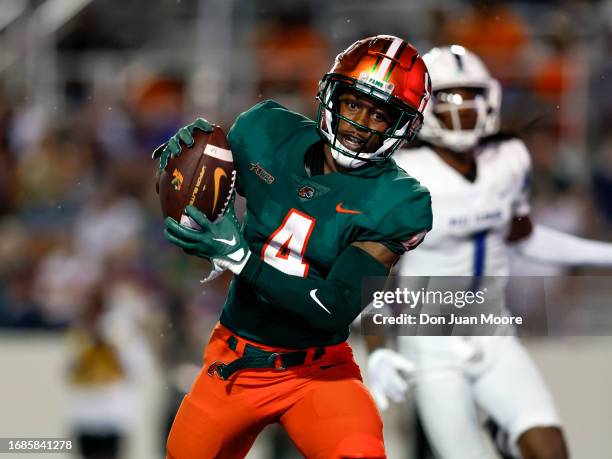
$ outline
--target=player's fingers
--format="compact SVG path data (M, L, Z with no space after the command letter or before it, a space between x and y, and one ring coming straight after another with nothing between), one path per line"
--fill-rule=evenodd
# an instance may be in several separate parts
M406 392L392 389L388 389L390 390L387 390L386 395L392 400L397 403L401 403L405 400Z
M194 127L199 129L205 132L211 132L214 130L214 126L205 119L203 118L198 118L194 123Z
M181 146L177 137L173 136L168 140L166 148L169 155L174 157L179 155L181 151Z
M164 149L161 155L160 160L159 170L164 170L166 167L168 160L168 158L169 154L168 154L166 149Z
M180 224L170 217L167 217L164 222L166 227L167 231L174 236L184 240L188 242L196 242L200 240L202 232L188 228Z
M201 226L197 224L194 220L183 213L179 222L181 226L202 232L204 231Z
M187 251L196 251L197 245L196 243L185 241L175 236L166 229L164 231L164 235L167 240L172 243Z
M152 159L155 159L161 157L163 151L166 147L167 146L167 142L166 142L162 144L155 149L152 154Z
M193 145L194 141L193 137L191 133L187 127L182 127L184 128L179 129L178 134L180 141L184 143L187 147L191 147Z
M408 375L412 375L416 369L415 364L411 361L405 358L400 355L394 355L392 361L393 365L396 369L401 371Z
M387 383L387 387L392 391L396 393L404 393L408 390L408 385L404 378L401 377L399 373L393 371L388 377Z
M195 207L190 205L185 208L184 213L189 217L193 219L203 230L209 230L211 223L208 219L205 214L200 211Z

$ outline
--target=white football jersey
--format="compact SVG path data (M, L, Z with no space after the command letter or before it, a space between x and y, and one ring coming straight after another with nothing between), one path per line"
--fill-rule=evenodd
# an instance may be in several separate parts
M516 442L522 433L531 428L541 426L560 426L560 420L544 382L513 333L513 327L500 326L491 336L429 336L428 329L413 336L400 336L398 340L399 351L416 364L414 378L416 400L424 427L439 458L462 458L489 457L488 449L483 442L477 408L494 419L508 436L508 447L514 456L519 457ZM432 200L433 228L418 248L402 256L398 265L398 274L408 276L465 276L472 286L474 277L487 276L486 285L495 287L496 296L487 293L487 308L498 307L501 313L505 308L504 293L505 277L510 273L506 239L512 218L529 214L528 190L531 161L525 145L518 139L486 142L478 147L476 155L477 173L472 183L448 165L429 147L400 151L395 156L396 163L430 190ZM428 286L435 285L437 278L429 278ZM508 397L509 389L520 396Z
M475 179L472 183L446 163L429 147L402 150L395 154L394 158L398 165L430 190L432 200L433 220L432 229L418 248L401 257L397 274L413 276L508 276L508 256L506 239L513 216L523 216L529 214L529 204L527 199L528 183L531 165L528 152L523 142L518 139L485 142L477 148L476 157L477 170Z

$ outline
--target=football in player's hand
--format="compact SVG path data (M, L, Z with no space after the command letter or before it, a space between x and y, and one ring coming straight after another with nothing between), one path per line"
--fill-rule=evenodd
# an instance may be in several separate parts
M236 172L234 168L233 158L225 132L220 127L215 126L213 132L206 133L198 129L193 131L194 144L190 147L183 145L180 154L175 157L170 157L165 168L159 173L157 187L161 203L162 212L165 217L169 216L180 222L185 206L193 205L206 215L208 219L214 222L223 215L229 203L234 191Z

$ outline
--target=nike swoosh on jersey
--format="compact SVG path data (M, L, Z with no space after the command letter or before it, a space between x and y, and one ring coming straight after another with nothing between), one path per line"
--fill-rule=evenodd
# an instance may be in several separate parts
M227 245L232 246L236 245L236 239L233 235L231 240L219 238L213 238L214 241L217 241L223 243Z
M339 202L335 208L336 212L340 213L353 214L361 214L364 212L353 210L342 208L343 202Z
M310 297L322 308L329 314L331 315L331 313L321 302L316 296L316 293L318 289L314 289L310 291Z
M225 172L222 167L217 167L214 172L214 190L213 205L212 207L213 211L216 207L216 205L218 198L219 192L219 188L221 177L226 177L227 179L227 176Z

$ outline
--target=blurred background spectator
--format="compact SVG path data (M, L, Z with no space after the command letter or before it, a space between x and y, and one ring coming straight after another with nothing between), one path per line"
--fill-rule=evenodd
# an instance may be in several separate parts
M128 301L124 294L120 301L115 301L113 291L108 292L104 287L99 286L80 302L80 312L69 329L69 350L71 354L67 371L67 379L71 389L67 407L67 414L79 452L85 459L117 459L123 456L125 436L129 435L138 419L138 403L136 379L144 374L151 360L150 348L138 328L138 315L146 311L133 311L134 306L150 306Z

